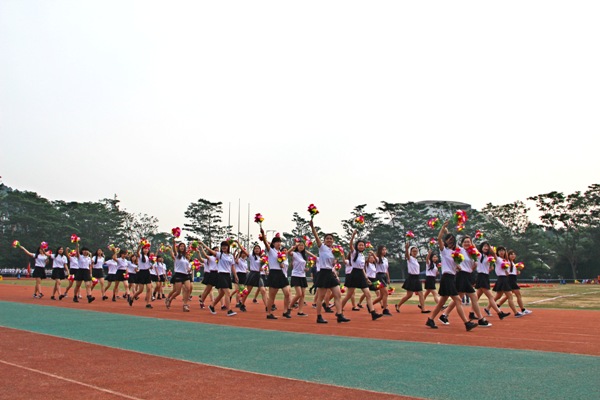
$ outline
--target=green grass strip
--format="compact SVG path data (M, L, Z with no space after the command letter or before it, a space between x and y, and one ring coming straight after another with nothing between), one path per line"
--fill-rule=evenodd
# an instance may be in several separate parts
M406 342L283 332L151 318L0 301L0 326L30 331L127 350L235 369L340 386L435 399L461 399L473 397L480 399L551 399L600 398L600 391L597 381L600 368L600 357L543 352Z

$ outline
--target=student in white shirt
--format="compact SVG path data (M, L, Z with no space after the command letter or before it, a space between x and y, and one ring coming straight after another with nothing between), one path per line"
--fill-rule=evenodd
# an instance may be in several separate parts
M153 263L150 259L150 246L139 244L137 251L137 262L136 275L137 289L129 299L129 305L132 306L135 299L144 292L144 288L146 289L145 300L146 304L145 308L152 309L151 301L152 285L150 271L153 267Z
M162 253L159 253L157 256L156 262L153 266L151 273L151 279L154 279L155 285L152 297L158 299L165 299L163 288L166 281L166 270L167 270Z
M409 247L409 242L406 242L405 247L405 257L407 262L408 276L403 285L402 288L406 290L406 294L395 307L396 311L400 313L400 306L412 297L414 293L417 293L419 300L419 305L422 313L429 313L429 310L425 310L425 306L422 285L420 279L420 266L417 260L418 250L415 246Z
M327 233L324 238L324 242L322 242L314 226L312 218L310 224L316 243L319 249L320 269L318 273L316 282L317 292L315 300L317 313L317 323L323 324L328 322L321 316L322 304L328 290L331 290L334 300L336 311L337 323L351 322L343 314L341 304L341 294L339 286L339 279L334 269L335 257L332 252L332 247L334 243L333 235Z
M78 259L76 255L75 250L70 250L67 246L66 251L67 255L70 274L68 277L69 282L67 287L62 295L59 295L59 301L68 296L69 291L74 284L75 280L75 276L77 272L78 268Z
M237 276L238 278L238 282L234 284L234 291L233 293L236 297L236 307L241 309L242 303L242 298L241 291L246 283L248 270L247 252L239 250L234 255Z
M497 249L497 255L495 269L497 280L495 285L493 291L497 293L494 299L495 301L499 300L502 296L509 302L509 305L515 316L515 317L519 318L527 314L516 309L513 299L514 287L511 283L510 272L510 268L506 269L502 266L507 263L510 264L509 256L505 248L500 245ZM501 306L504 302L498 301L497 305ZM521 302L520 307L524 309ZM511 266L516 270L514 265ZM516 283L516 275L515 277L515 285Z
M200 297L200 307L203 308L207 297L209 298L209 302L213 303L213 288L217 286L218 280L218 268L216 254L219 247L210 248L200 241L200 250L206 261L204 272L205 274L202 283L206 286Z
M437 329L434 319L440 312L448 299L451 298L461 319L464 322L467 332L473 329L479 325L472 322L467 319L462 308L461 298L459 297L455 282L455 276L457 267L452 256L453 251L457 249L456 242L456 237L448 232L447 228L450 221L446 221L443 225L438 235L438 245L440 250L442 263L442 276L439 289L440 299L435 308L430 318L427 319L426 325L433 329Z
M178 245L175 238L173 238L173 246L169 250L171 256L174 261L174 273L171 279L171 283L173 284L173 289L169 294L165 300L165 304L168 310L169 309L172 301L180 294L182 294L184 312L189 312L190 310L188 303L189 301L191 285L190 284L190 274L191 270L189 261L191 256L187 249L186 244L181 242Z
M249 298L253 288L257 287L256 295L260 294L265 308L267 307L267 300L266 296L265 283L261 274L262 267L261 266L261 256L262 250L259 245L255 245L252 251L252 255L248 255L249 267L249 271L246 278L246 288L248 291L247 295L242 297L242 303L240 306L240 310L244 312L247 310L245 305L248 298ZM247 254L246 249L241 248L242 252Z
M107 283L104 289L105 293L106 293L114 281L115 283L115 289L113 292L113 301L116 301L115 297L116 295L116 288L118 284L116 277L119 264L118 263L118 257L117 253L119 248L116 248L113 253L110 259L105 262L108 267L108 271L106 279Z
M505 313L500 310L497 305L490 290L490 282L489 278L490 266L488 260L489 256L495 257L495 253L487 241L480 243L479 251L481 255L477 263L477 279L475 285L478 300L484 293L488 299L488 308L484 308L484 310L488 316L491 315L489 308L490 308L497 312L500 320L510 315L510 313Z
M104 266L105 256L102 249L98 249L92 258L92 278L96 278L99 285L100 285L102 300L109 299L105 294L105 290L104 283L105 282L104 275L103 264Z
M55 295L56 293L60 299L61 294L60 292L61 280L64 280L69 273L68 264L68 259L64 253L64 249L61 245L56 249L56 253L51 256L53 260L52 271L52 278L55 282L51 298L52 300L56 299Z
M30 252L22 246L19 247L30 257L35 258L35 263L34 270L32 276L35 280L35 286L34 291L33 298L40 298L40 299L44 296L41 290L41 280L46 278L45 266L49 259L49 255L40 245L35 254Z
M387 257L386 259L387 251L386 246L380 245L377 250L376 257L376 279L384 283L385 286L379 289L377 298L373 301L373 305L377 304L381 301L382 309L382 314L386 316L392 316L388 308L388 287L390 286L389 265Z
M306 289L308 286L306 276L306 268L308 257L315 257L315 255L309 252L306 248L306 244L303 239L297 239L295 244L288 252L288 259L292 259L291 286L295 289L295 294L290 303L292 307L297 303L298 305L298 309L297 316L304 317L309 315L303 312L305 300Z
M435 303L437 304L439 300L439 296L437 292L436 283L436 278L439 272L438 269L438 265L440 261L438 255L432 253L434 252L430 249L427 256L426 261L426 275L424 299L425 300L429 294L433 295Z
M80 250L80 245L77 241L75 252L78 259L78 269L75 278L76 283L75 288L73 300L75 302L79 302L78 296L82 283L84 283L88 302L89 303L93 302L96 298L91 295L91 266L92 262L91 258L91 254L88 248L84 247Z
M276 236L272 239L270 245L267 239L264 230L261 225L260 231L263 242L265 246L265 252L269 259L269 272L267 285L269 288L269 293L266 312L267 312L266 318L274 320L277 319L272 313L276 295L281 288L284 298L284 307L285 311L282 316L285 318L291 318L291 310L289 306L290 296L290 288L289 283L282 269L283 267L278 260L280 254L286 257L286 253L282 252L282 247L281 238Z
M231 309L230 297L232 286L232 275L235 282L238 282L235 265L235 259L230 250L230 246L228 241L223 241L220 245L220 251L213 254L217 259L218 275L217 285L218 293L217 297L213 300L212 304L208 307L211 314L216 314L215 308L223 298L227 316L235 316L237 313ZM233 241L240 247L242 246L237 241Z

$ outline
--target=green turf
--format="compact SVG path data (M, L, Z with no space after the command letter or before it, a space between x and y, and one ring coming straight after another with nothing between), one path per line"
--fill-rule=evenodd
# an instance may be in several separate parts
M544 352L508 350L503 349L429 344L271 331L122 315L116 314L6 302L0 302L0 326L48 334L123 349L230 368L341 386L435 399L461 399L475 396L481 399L551 399L600 398L600 391L597 380L600 369L600 357Z

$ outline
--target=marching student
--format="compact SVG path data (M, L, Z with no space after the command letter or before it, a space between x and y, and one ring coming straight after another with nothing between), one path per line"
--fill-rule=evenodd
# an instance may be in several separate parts
M150 245L145 245L139 244L137 251L137 259L138 259L136 271L137 290L129 297L128 302L131 307L133 304L134 300L138 299L138 296L146 289L145 301L146 303L146 308L151 309L153 308L151 304L152 283L150 274L150 270L153 269L153 264L150 258Z
M478 299L480 298L482 294L485 294L489 302L488 308L483 308L488 316L492 315L488 309L491 308L497 313L500 320L510 315L510 313L504 313L498 307L490 290L491 286L490 285L489 275L490 267L488 257L496 257L495 253L487 241L485 241L480 244L479 251L481 255L477 264L477 278L475 286Z
M190 283L190 255L186 247L185 243L181 242L178 245L175 238L173 238L173 247L168 249L174 261L174 273L171 279L171 283L173 284L173 288L165 300L166 309L169 309L172 301L180 294L182 294L183 306L183 312L189 312L190 310L188 303L191 288Z
M46 279L46 275L45 266L49 259L48 254L40 245L35 254L30 252L22 246L19 247L30 257L35 259L35 263L34 270L32 276L35 280L35 286L34 291L33 298L40 298L40 299L44 296L41 290L41 280Z
M309 252L306 248L306 243L301 239L297 239L296 244L288 250L288 256L292 261L291 286L295 289L295 294L291 301L291 305L298 304L298 309L297 316L302 317L306 317L309 315L303 312L305 300L306 289L308 286L306 276L306 267L308 259L308 256L315 257L315 255Z
M406 294L395 307L396 311L400 313L400 306L412 297L414 293L417 293L419 300L419 308L421 309L421 313L429 313L429 310L425 310L425 306L422 285L420 279L420 266L417 260L418 253L418 249L414 246L409 247L409 242L406 242L405 247L405 257L407 262L408 276L403 285L402 288L406 290Z
M66 251L68 258L68 262L70 273L68 276L68 280L69 282L67 287L65 291L62 295L59 295L59 301L68 296L69 291L73 286L75 282L75 275L77 275L78 267L78 259L76 255L75 250L70 250L67 246ZM74 290L74 294L76 297L80 297L78 291Z
M222 241L220 247L220 251L212 253L217 259L218 274L217 283L218 295L208 307L211 314L216 314L215 308L223 298L227 316L235 316L237 313L231 309L230 294L232 287L232 276L236 283L238 282L235 265L235 259L230 250L230 245L228 241ZM236 241L232 241L240 247L242 246Z
M373 305L377 304L381 301L382 309L382 314L386 316L392 316L388 308L388 286L390 285L389 266L388 259L386 258L387 252L386 246L380 245L377 250L376 259L376 279L384 283L385 287L379 288L379 294L375 300L373 301Z
M503 295L508 302L508 303L516 318L520 318L526 314L521 311L517 311L513 299L514 285L511 285L510 271L508 269L504 268L506 263L510 263L506 249L502 246L498 246L496 253L497 257L496 258L495 272L497 276L497 280L493 290L496 294L494 300L497 301L497 305L501 306L504 302L498 301ZM516 285L516 275L515 277L515 283ZM521 307L523 308L521 303Z
M113 292L113 301L116 301L115 297L116 287L119 284L116 277L119 264L118 263L118 248L114 249L114 250L110 260L108 260L105 262L108 267L108 272L106 278L107 285L104 287L104 291L106 294L114 281L115 284L115 289Z
M113 291L112 301L115 302L118 294L118 289L120 282L123 282L125 293L124 298L128 298L129 294L129 284L127 279L124 278L127 272L129 264L129 260L127 258L128 253L125 249L121 250L116 248L114 253L118 252L117 264L118 264L115 276L115 285Z
M164 284L166 281L166 266L164 262L164 257L162 253L157 254L156 263L153 264L153 268L150 270L151 276L151 280L156 284L153 291L152 300L157 299L164 299L165 297L163 289Z
M466 330L470 331L479 325L472 322L467 319L462 308L462 303L457 290L455 281L455 277L457 266L452 256L453 251L457 249L456 242L456 237L452 234L448 232L447 227L450 221L446 221L443 225L438 235L438 244L440 251L442 266L442 276L439 291L440 298L432 314L427 320L426 325L433 329L437 329L434 319L440 312L448 299L451 298L456 308L460 318L464 322ZM442 321L446 326L450 323Z
M247 295L242 297L240 308L241 311L245 312L246 308L245 304L251 293L253 288L257 287L257 295L260 294L265 308L267 307L267 303L265 285L261 272L261 253L262 249L259 245L255 245L252 251L252 255L248 255L249 267L249 271L246 280ZM247 254L246 250L242 247L241 252Z
M53 260L52 271L52 278L55 282L51 298L52 300L56 299L55 295L56 293L60 299L61 294L60 292L61 284L61 280L64 280L69 273L68 264L68 258L64 255L64 247L60 246L56 249L56 253L51 256Z
M236 307L240 308L240 312L245 310L241 310L242 300L242 295L240 292L241 287L246 284L248 268L248 262L247 260L248 254L245 250L240 250L234 255L235 261L235 267L237 275L238 281L234 283L234 293L236 297Z
M372 320L375 320L383 316L383 315L376 312L373 305L369 287L373 283L369 278L368 280L365 270L365 257L363 253L365 250L365 242L362 240L358 240L355 244L354 241L357 231L354 230L349 243L350 257L350 262L352 269L350 275L346 277L345 284L347 288L347 293L341 304L342 310L350 298L354 296L355 289L361 289L366 299L367 309L371 316ZM375 259L374 254L370 252L369 257L372 264L374 266Z
M282 266L278 260L282 245L280 236L276 236L272 239L270 245L267 240L266 235L262 227L261 226L260 231L265 248L265 253L267 254L269 261L269 270L267 287L269 287L269 293L266 312L267 312L266 319L278 319L272 313L276 295L281 288L284 296L284 310L283 317L287 318L291 318L290 297L290 290L289 283L282 269Z
M476 262L470 256L466 249L474 247L469 236L464 236L461 242L462 247L456 246L455 249L459 250L463 257L463 261L458 264L458 271L456 275L456 288L461 298L465 295L469 298L473 312L469 314L469 319L477 319L479 327L489 327L493 324L490 323L483 317L475 291L471 283L471 279L472 273L476 266ZM451 303L444 313L440 317L440 321L445 324L449 324L448 319L449 312L450 314L456 305L452 304Z
M75 254L78 259L78 268L75 277L76 284L75 289L75 294L73 298L73 302L79 302L78 295L80 291L81 284L84 283L88 302L89 303L93 302L96 298L91 295L91 268L92 260L90 256L90 252L88 248L84 247L80 250L79 242L76 243Z
M101 249L97 249L96 253L92 259L92 278L98 279L98 283L100 287L102 299L103 301L109 298L105 296L104 277L104 272L103 267L105 259L104 253Z
M206 298L209 297L212 304L213 298L213 293L212 295L213 288L217 286L218 280L218 268L216 254L219 247L210 248L200 241L200 250L205 260L204 275L202 282L206 287L200 297L199 303L201 308L204 308Z
M328 290L331 290L334 300L336 311L337 323L351 322L343 314L341 304L341 294L339 286L339 280L333 268L335 264L335 256L333 255L332 248L334 241L333 234L325 234L323 243L317 233L312 218L309 223L317 245L319 249L319 261L320 268L317 277L316 288L317 286L317 294L315 299L317 314L317 323L329 323L321 316L322 304Z
M127 274L128 276L127 281L129 289L128 288L127 299L129 300L137 290L138 285L137 284L137 273L138 265L137 267L138 260L138 256L135 254L130 254L130 257L127 261Z
M426 260L426 271L425 292L423 297L425 302L425 300L429 294L433 295L435 303L438 304L439 298L436 288L436 278L439 272L438 267L439 258L437 254L433 254L433 250L429 250Z

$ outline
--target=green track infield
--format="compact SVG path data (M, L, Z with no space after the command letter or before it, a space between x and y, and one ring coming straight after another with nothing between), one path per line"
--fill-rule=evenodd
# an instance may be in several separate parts
M138 352L241 370L326 384L433 399L461 399L475 397L482 399L567 399L600 398L600 388L597 382L600 372L600 357L556 353L406 342L272 331L142 317L0 301L0 326L40 333Z

